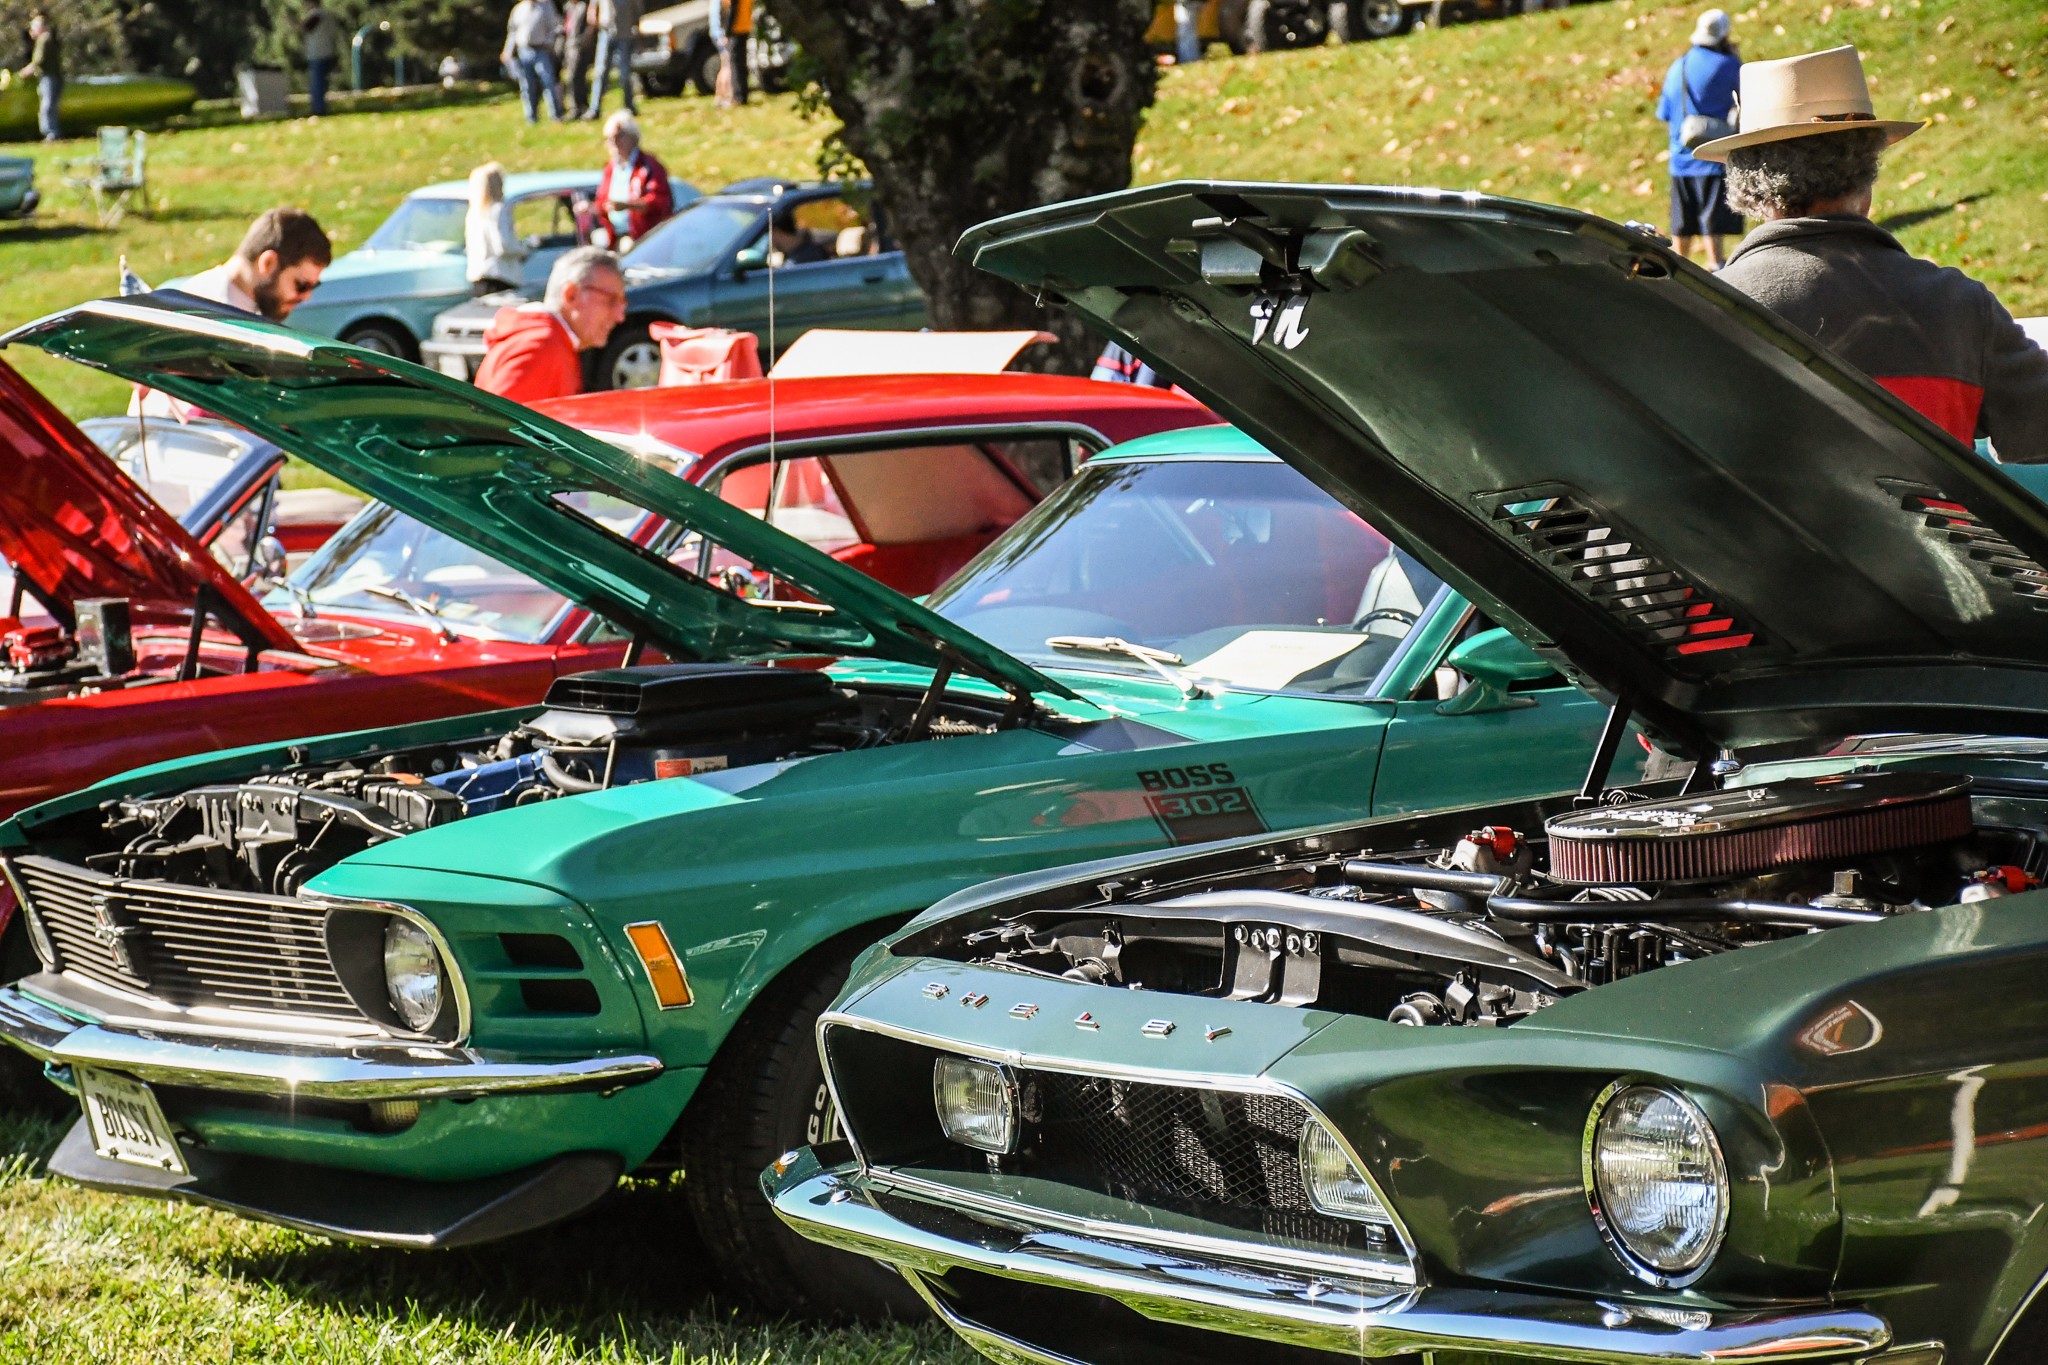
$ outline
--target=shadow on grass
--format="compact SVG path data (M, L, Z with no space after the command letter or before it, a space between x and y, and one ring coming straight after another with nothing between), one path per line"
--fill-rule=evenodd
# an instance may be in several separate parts
M102 234L108 230L86 223L40 223L0 228L0 243L46 243Z
M1891 214L1875 220L1875 225L1887 231L1896 233L1917 225L1948 215L1960 207L1973 204L1992 196L1988 192L1978 192L1945 204Z

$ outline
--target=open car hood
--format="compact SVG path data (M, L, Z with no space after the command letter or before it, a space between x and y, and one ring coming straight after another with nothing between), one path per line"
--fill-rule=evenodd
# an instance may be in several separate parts
M74 626L76 601L93 598L128 598L138 620L187 619L201 597L251 647L296 648L291 636L190 533L34 387L0 361L0 554L66 630Z
M976 673L1012 691L1074 696L1068 689L903 596L669 472L535 411L407 362L218 310L199 301L159 296L96 301L34 322L5 337L153 386L239 423L284 449L533 578L684 659L816 654L863 654ZM816 604L745 601L639 548L559 500L578 491L607 495L683 524L815 597Z
M2048 506L1785 322L1636 231L1566 209L1428 190L1179 182L1034 210L971 229L957 251L984 270L1059 297L1417 552L1433 568L1580 683L1625 700L1643 723L1692 752L1883 730L2048 731Z

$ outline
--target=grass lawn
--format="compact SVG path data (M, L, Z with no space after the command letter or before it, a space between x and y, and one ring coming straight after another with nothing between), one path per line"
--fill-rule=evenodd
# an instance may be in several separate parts
M1139 181L1185 176L1429 184L1559 202L1620 219L1664 220L1663 128L1651 115L1664 67L1681 49L1696 6L1616 1L1340 48L1211 62L1167 74L1136 155ZM168 131L150 141L152 214L100 231L62 186L62 162L87 150L83 141L34 150L49 208L33 225L0 225L0 323L10 325L115 288L120 255L152 283L219 262L256 212L282 202L313 209L344 250L363 240L406 191L495 157L516 170L598 164L602 146L591 124L525 126L510 96L445 107ZM1737 13L1737 37L1752 59L1854 41L1864 52L1882 114L1931 118L1933 125L1892 152L1877 209L1915 251L1978 274L2020 315L2048 312L2048 9L2035 0L1761 0ZM823 126L800 121L789 95L728 112L692 96L643 103L648 146L680 177L707 189L746 175L810 173ZM126 398L123 385L30 353L16 362L75 416L116 411Z
M980 1359L935 1324L872 1330L833 1329L731 1313L710 1299L696 1277L697 1252L677 1192L645 1181L628 1186L589 1217L478 1251L399 1253L344 1246L192 1207L118 1199L45 1177L39 1162L61 1131L48 1122L15 1120L0 1126L0 1360L55 1365L163 1365L167 1362L305 1362L309 1365L637 1365L640 1361L720 1365L966 1365Z

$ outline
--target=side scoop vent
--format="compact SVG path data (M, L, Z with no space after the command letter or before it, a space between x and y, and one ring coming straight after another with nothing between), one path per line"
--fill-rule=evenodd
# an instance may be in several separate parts
M1546 495L1518 494L1500 500L1493 512L1494 525L1550 571L1601 608L1631 634L1645 641L1669 663L1678 664L1750 649L1758 643L1758 631L1733 610L1722 605L1638 537L1624 531L1579 494L1566 492Z

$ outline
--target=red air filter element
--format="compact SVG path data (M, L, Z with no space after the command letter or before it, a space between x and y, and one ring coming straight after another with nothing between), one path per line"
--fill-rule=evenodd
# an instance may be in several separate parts
M1968 778L1944 774L1884 773L1810 779L1574 813L1547 821L1551 876L1558 881L1588 884L1722 881L1797 864L1832 861L1964 838L1973 830Z

